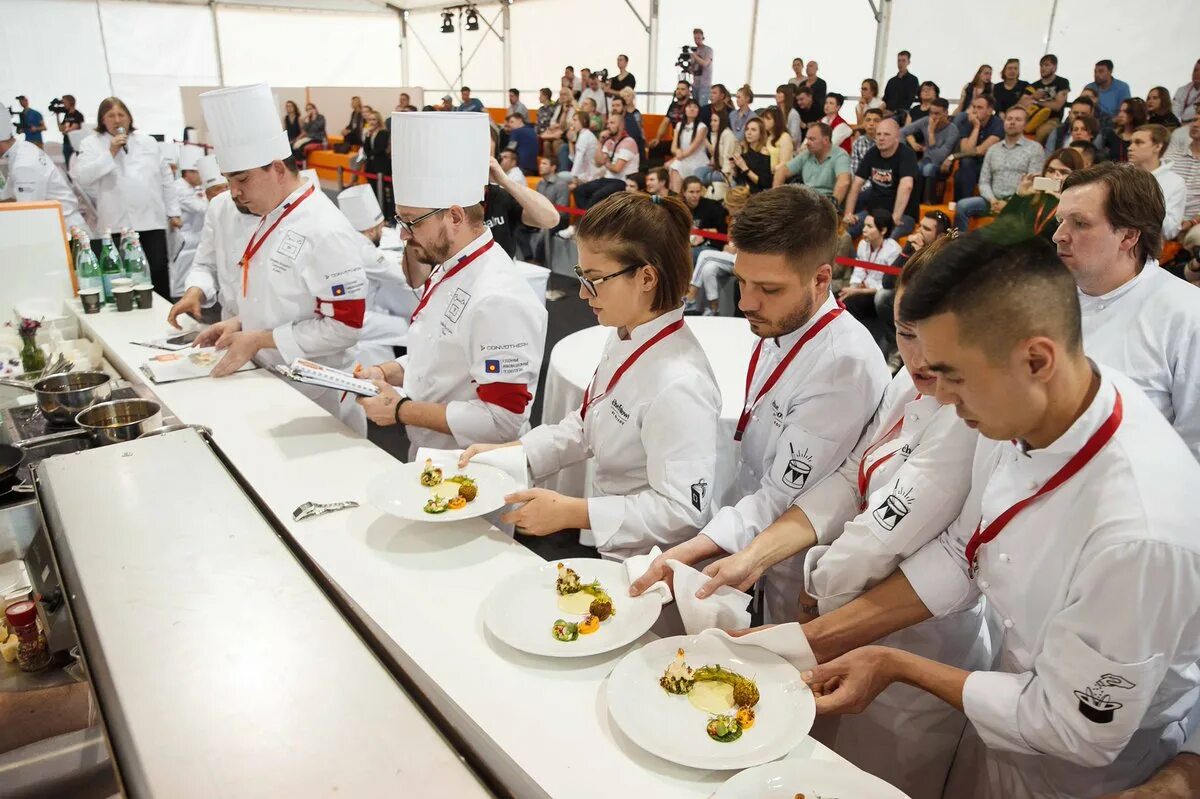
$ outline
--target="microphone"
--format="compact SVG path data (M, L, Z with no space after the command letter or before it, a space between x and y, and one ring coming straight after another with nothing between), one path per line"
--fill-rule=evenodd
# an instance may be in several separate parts
M118 127L117 132L120 136L126 134L126 127ZM128 149L127 144L123 144L122 149L127 155Z

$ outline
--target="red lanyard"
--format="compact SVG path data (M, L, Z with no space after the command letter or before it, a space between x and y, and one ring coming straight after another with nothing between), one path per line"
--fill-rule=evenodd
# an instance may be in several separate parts
M734 438L736 442L741 440L753 410L764 395L770 392L782 376L784 372L803 347L833 320L845 310L840 306L827 312L796 342L768 378L752 402L750 400L750 391L763 343L760 339L751 358L746 378L745 399L744 409L739 419Z
M425 290L418 304L410 318L410 324L414 322L420 312L425 306L437 288L468 266L476 259L487 251L495 244L495 240L491 239L476 250L463 258L441 278L437 284L431 285L432 276L425 281Z
M293 203L287 207L284 211L256 242L255 237L261 229L266 220L265 216L248 242L241 259L243 297L247 296L249 264L264 242L268 239L278 225L315 191L315 186L309 185L308 189Z
M979 524L967 545L965 552L970 577L974 578L978 551L981 545L992 541L1018 513L1035 500L1052 492L1084 468L1111 439L1122 421L1123 411L1122 397L1117 391L1112 412L1077 453L1034 494L1016 503L1001 514L981 532Z
M859 465L858 476L858 487L860 498L860 512L866 508L870 480L875 470L895 455L895 451L884 456L872 464L869 468L865 468L869 456L878 448L889 441L893 440L902 430L905 419L904 415L880 438L871 444L864 453ZM922 395L918 394L915 399L920 399Z
M679 319L661 330L638 348L614 373L603 393L593 398L589 397L599 368L585 391L580 411L581 419L585 419L590 404L611 392L625 372L648 350L663 339L683 328L685 320Z

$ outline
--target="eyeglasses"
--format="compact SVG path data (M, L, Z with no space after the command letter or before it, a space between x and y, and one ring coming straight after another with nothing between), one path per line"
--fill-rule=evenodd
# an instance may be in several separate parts
M637 264L626 267L614 273L593 279L586 278L581 268L577 263L573 269L578 280L592 297L597 297L597 287L604 282L634 271L641 268L644 264Z
M405 221L398 214L394 218L395 222L402 230L410 235L413 235L414 228L422 222L436 214L443 212L448 209L441 208L432 210L410 221Z

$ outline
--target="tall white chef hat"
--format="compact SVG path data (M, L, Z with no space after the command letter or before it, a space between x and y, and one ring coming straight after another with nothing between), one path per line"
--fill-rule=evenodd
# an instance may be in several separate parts
M11 115L6 112L0 112L0 141L6 141L13 137L14 133Z
M356 230L363 231L370 229L382 222L384 218L373 187L367 184L360 184L349 187L337 195L338 206Z
M180 147L179 164L180 170L196 170L200 159L204 156L204 150L200 147L190 144Z
M420 208L446 208L452 205L469 206L482 202L489 171L489 118L485 113L397 112L392 114L392 129L391 138L395 204Z
M218 161L223 172L230 173L265 166L276 160L282 160L291 155L290 143L282 128L270 87L264 83L214 90L201 94L200 98L207 128L216 150Z
M202 186L206 189L214 186L226 184L226 179L222 173L216 156L212 155L205 155L199 159L197 166L201 179Z
M171 164L178 166L180 155L180 149L179 145L172 142L163 141L158 143L161 158Z

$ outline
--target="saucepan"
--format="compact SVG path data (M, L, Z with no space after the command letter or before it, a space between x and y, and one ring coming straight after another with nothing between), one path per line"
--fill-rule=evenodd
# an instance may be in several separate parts
M16 443L22 445L41 444L78 437L89 437L94 447L135 440L144 434L162 427L162 413L160 404L152 400L133 398L113 400L93 405L75 415L74 421L78 429L43 436Z
M97 403L107 400L112 393L112 378L103 372L80 371L57 374L41 378L31 384L16 380L2 380L2 384L35 392L37 406L45 418L52 424L61 425L74 424L77 414Z

